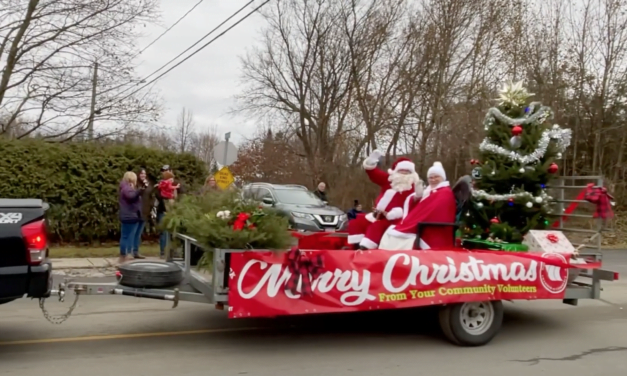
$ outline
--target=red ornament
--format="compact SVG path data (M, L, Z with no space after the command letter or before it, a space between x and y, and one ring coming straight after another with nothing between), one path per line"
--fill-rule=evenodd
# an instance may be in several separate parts
M515 201L514 200L513 198L509 198L509 200L508 200L510 203Z
M495 217L493 218L489 221L493 224L497 224L501 222L498 219L498 218Z
M476 159L471 159L470 162L473 165L480 164L480 161Z
M555 163L551 163L551 164L548 169L548 172L552 174L556 173L558 170L558 165Z
M519 136L523 131L522 127L518 125L515 125L512 129L512 135L515 136Z

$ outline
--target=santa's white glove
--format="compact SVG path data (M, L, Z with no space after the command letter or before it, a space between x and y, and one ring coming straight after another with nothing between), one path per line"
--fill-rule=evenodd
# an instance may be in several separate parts
M380 159L383 155L380 150L374 150L364 161L364 167L367 168L375 168L378 163Z
M376 149L370 154L368 158L371 162L376 163L380 160L383 155L383 154L380 150Z
M414 185L414 191L415 195L414 196L414 200L417 200L422 197L422 196L424 189L424 184L421 179Z

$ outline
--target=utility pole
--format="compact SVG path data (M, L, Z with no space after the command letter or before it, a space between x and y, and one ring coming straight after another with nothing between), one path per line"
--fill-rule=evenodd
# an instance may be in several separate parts
M223 166L224 168L227 164L228 148L231 132L229 132L225 134L225 146L223 160Z
M96 102L96 95L98 75L98 62L95 62L93 70L92 87L92 93L91 100L90 113L88 123L88 139L93 141L94 133L94 122Z

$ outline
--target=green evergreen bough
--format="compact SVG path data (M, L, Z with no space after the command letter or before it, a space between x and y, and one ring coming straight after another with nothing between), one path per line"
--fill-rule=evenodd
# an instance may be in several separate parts
M72 143L68 144L48 143L38 140L0 140L0 198L40 198L51 205L48 215L53 241L66 242L86 242L116 240L119 235L118 204L118 185L125 171L132 170L136 172L144 166L153 181L159 176L160 168L165 164L169 164L188 192L195 190L203 183L207 175L206 166L192 155L166 152L133 145L107 145L95 143Z
M164 224L168 231L185 234L194 238L204 245L204 250L223 249L257 249L284 250L288 248L292 242L292 238L288 230L288 219L277 211L267 208L260 207L258 202L240 200L238 191L212 191L200 196L186 196L176 203L173 209L167 213L164 219ZM242 213L247 214L248 218L243 219L241 223L241 229L235 229L234 225L238 220L238 216Z

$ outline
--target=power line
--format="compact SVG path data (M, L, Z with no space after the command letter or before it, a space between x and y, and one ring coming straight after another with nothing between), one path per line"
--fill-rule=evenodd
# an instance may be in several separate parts
M159 40L185 18L196 8L205 0L200 0L194 5L183 15L156 38L152 41L146 46L134 55L129 58L124 64L128 63L140 55ZM121 87L125 86L130 83L132 84L133 81L121 84L103 91L99 94L104 94L111 91L119 89ZM136 86L137 84L133 85Z
M256 12L271 1L267 0L247 14L221 33L205 44L181 61L157 77L148 82L128 95L120 99L108 101L105 105L112 105L123 101L155 82L205 48L215 41ZM161 70L166 66L201 42L223 25L230 20L255 1L256 0L251 0L245 5L216 27L191 46L151 74L140 81L143 82L148 78ZM100 106L98 111L102 111L106 106ZM89 119L84 119L80 122L87 120ZM120 94L124 93L127 89Z
M175 22L162 33L155 39L141 50L129 60L131 60L143 53L144 51L150 47L166 34L173 28L188 15L204 1L205 0L200 0L190 9L184 14Z
M161 78L185 62L208 46L245 20L264 6L271 1L267 0L247 14L208 42L203 45L191 54L155 78L146 83L142 86L128 95L116 101L120 102L125 100ZM161 68L154 72L143 80L142 81L155 74L176 59L199 43L221 26L240 12L255 0L252 0L221 24L198 41L193 45L166 64Z
M244 10L251 4L255 2L255 0L251 0L243 6L213 29L206 34L192 45L183 51L156 70L150 74L139 81L139 83L126 89L119 93L120 95L126 92L136 86L144 82L148 79L153 76L173 62L196 46L212 34L225 24L236 16ZM253 13L265 5L269 1L267 1L251 12L249 15ZM244 19L242 19L238 22L240 22ZM234 25L233 26L237 25L237 23ZM225 33L219 34L221 35ZM148 85L144 85L144 87Z

